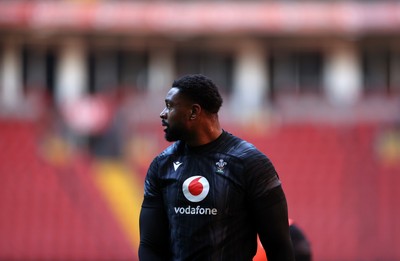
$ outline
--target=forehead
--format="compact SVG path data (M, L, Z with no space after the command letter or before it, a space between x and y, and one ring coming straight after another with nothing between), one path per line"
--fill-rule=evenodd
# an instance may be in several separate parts
M172 87L168 92L165 99L167 101L177 101L182 99L182 95L179 94L179 89L175 87Z

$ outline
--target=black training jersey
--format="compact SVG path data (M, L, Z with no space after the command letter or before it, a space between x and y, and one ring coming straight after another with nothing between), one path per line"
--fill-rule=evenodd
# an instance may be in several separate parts
M257 209L254 204L273 188L279 186L280 182L275 170L269 159L251 144L224 131L218 139L203 146L192 148L180 141L174 143L154 159L149 168L145 182L144 197L163 206L169 223L170 241L173 260L251 260L256 252L256 230L253 217L257 214Z

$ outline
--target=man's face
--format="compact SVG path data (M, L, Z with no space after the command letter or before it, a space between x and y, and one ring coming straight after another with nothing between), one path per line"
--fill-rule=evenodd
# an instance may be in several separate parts
M162 125L164 126L165 138L167 141L171 141L184 140L188 133L188 124L191 112L191 104L186 100L185 100L184 96L179 93L179 89L174 87L169 90L166 96L165 101L166 108L160 113L160 117L162 120Z

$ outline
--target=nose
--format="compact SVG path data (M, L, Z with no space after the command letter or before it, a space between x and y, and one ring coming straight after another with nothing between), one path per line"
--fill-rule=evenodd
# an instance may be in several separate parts
M161 111L160 116L161 119L165 119L167 114L167 108L165 108Z

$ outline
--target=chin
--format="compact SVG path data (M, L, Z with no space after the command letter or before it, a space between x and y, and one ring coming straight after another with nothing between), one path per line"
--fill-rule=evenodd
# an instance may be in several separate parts
M173 142L179 140L177 139L176 138L172 136L167 133L164 135L165 140L169 142Z
M178 135L177 133L166 132L164 138L165 136L165 139L169 142L174 142L180 140L181 140L182 135Z
M182 140L183 135L184 137L184 132L180 131L182 130L174 129L170 129L170 128L165 131L164 139L170 142L174 142L180 140Z

